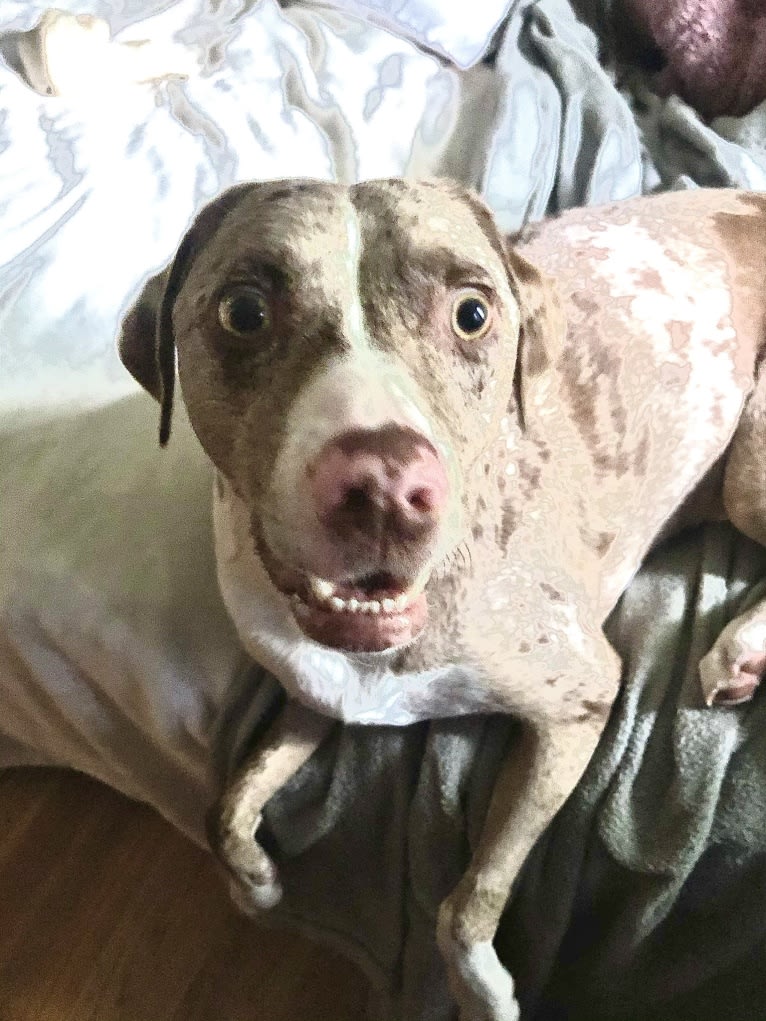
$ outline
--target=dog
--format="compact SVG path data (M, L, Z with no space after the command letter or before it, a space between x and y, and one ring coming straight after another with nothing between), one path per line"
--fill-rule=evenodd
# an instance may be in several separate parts
M125 319L119 345L123 364L161 405L160 442L169 441L176 369L191 424L214 467L214 531L222 596L247 650L279 679L289 696L285 710L233 779L211 814L210 837L240 903L264 909L280 898L277 870L255 838L264 804L316 749L334 720L402 725L427 718L501 712L518 718L522 730L495 784L482 841L462 881L441 907L436 932L463 1021L506 1021L519 1016L512 980L495 955L492 939L512 885L530 849L574 788L599 741L620 683L620 661L603 634L602 624L652 545L689 524L723 518L766 545L766 376L761 370L766 334L762 276L766 253L766 196L724 189L670 193L565 213L509 238L501 235L487 207L472 193L450 182L390 179L344 186L307 179L236 185L205 208L188 231L170 267L151 279ZM752 696L766 667L766 605L759 604L728 626L700 665L702 695L707 703L736 704Z

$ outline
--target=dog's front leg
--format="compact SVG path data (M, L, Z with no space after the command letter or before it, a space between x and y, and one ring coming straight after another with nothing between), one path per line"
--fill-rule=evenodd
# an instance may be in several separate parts
M323 741L333 724L332 719L318 715L290 699L280 715L235 774L221 798L208 814L208 836L211 846L231 877L230 893L240 908L247 913L272 908L282 896L275 865L257 841L256 834L264 805L300 768Z
M498 959L493 943L499 921L514 882L530 850L578 783L603 732L619 682L619 659L604 638L603 643L558 682L562 696L558 714L543 714L523 721L522 732L505 761L495 785L480 843L464 877L439 910L437 938L448 969L452 990L460 1008L460 1021L516 1021L520 1017L512 979Z

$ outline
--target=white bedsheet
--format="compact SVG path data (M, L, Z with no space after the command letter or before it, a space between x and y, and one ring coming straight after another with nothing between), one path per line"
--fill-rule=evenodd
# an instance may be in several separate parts
M494 39L499 2L436 5L430 0L376 5L410 20L407 38L329 6L238 0L135 0L121 5L61 0L59 8L108 16L116 44L150 38L188 77L132 86L97 79L73 96L42 96L0 62L0 764L48 760L83 769L152 804L196 840L203 840L202 815L216 783L214 751L236 681L240 652L222 609L211 566L209 470L180 416L169 451L156 449L156 411L118 362L114 342L121 316L147 277L169 259L194 212L219 190L242 179L308 176L346 181L389 175L450 175L484 192L507 230L561 207L626 197L642 190L646 155L631 109L598 63L596 39L574 16L566 0L515 3L498 39L496 60L462 69L416 44L418 37L446 52L468 22L475 55ZM0 0L0 41L34 26L45 7L25 0ZM756 183L760 159L728 141L720 162L734 184L739 167ZM673 167L678 179L699 157L701 144L690 145L689 158L676 146ZM262 704L254 692L243 699L242 740ZM87 82L88 68L74 62L70 70ZM439 9L439 20L414 18ZM374 4L353 0L357 13ZM683 139L697 138L685 122Z
M156 448L156 409L119 363L114 343L121 316L148 275L169 260L184 229L202 204L227 186L244 179L307 176L345 181L388 175L451 174L477 186L502 87L500 76L482 64L462 71L405 38L328 7L280 6L275 0L220 5L181 0L171 5L59 3L70 11L109 16L114 45L149 38L167 57L167 70L186 69L187 77L136 85L103 78L104 63L84 67L87 45L56 52L58 80L83 84L94 73L93 88L61 96L43 97L0 62L0 720L0 764L51 762L80 769L156 807L193 839L203 841L203 814L217 787L215 747L242 656L222 607L214 577L210 531L210 471L181 416L168 452ZM4 1L0 6L0 34L32 29L45 6ZM254 693L244 717L230 724L245 734L261 703ZM498 4L487 3L486 43L496 28ZM477 43L483 23L474 20L472 38Z

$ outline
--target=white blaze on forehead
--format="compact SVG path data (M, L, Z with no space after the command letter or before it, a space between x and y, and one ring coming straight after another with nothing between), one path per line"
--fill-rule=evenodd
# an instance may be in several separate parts
M355 345L349 354L335 359L312 378L292 405L285 423L284 438L275 462L270 489L270 502L280 512L264 523L265 537L273 551L279 553L288 537L292 549L310 537L315 526L315 514L306 490L308 470L328 442L351 430L374 430L391 424L412 428L431 442L441 454L449 475L454 482L457 470L452 452L434 431L424 399L418 392L416 383L408 378L405 367L388 360L368 346Z
M345 270L349 281L347 307L342 310L346 326L346 337L353 347L367 346L367 341L360 295L359 278L360 261L362 252L360 226L357 211L349 204L346 215L346 234L347 246L345 252Z
M403 367L390 362L368 346L359 344L348 355L336 359L315 375L295 400L287 418L284 442L275 467L277 476L298 471L314 457L330 439L350 430L364 429L371 430L392 424L414 428L433 443L437 441L423 401Z

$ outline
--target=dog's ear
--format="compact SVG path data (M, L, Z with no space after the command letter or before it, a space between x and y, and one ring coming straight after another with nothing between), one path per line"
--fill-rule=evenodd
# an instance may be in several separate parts
M118 353L123 364L142 387L161 404L162 398L162 389L157 358L157 325L159 310L170 271L169 267L148 279L136 301L123 318L118 339Z
M208 242L226 217L255 185L249 182L232 187L202 209L185 234L171 264L147 282L137 300L125 316L118 341L120 359L134 377L161 405L160 432L160 445L165 446L169 440L175 381L175 339L172 320L175 301L185 281L195 257Z
M520 319L519 342L514 377L514 392L520 423L524 429L527 416L526 410L531 404L531 393L536 381L556 360L563 344L566 326L564 315L551 281L514 248L522 235L504 237L500 232L488 207L472 192L464 191L463 195L488 240L505 265L509 283L518 304Z
M514 377L514 392L521 428L525 428L529 420L529 410L532 405L532 392L541 378L557 359L563 345L566 328L566 320L552 281L514 249L509 238L504 244L510 281L519 306L520 318L519 340Z

